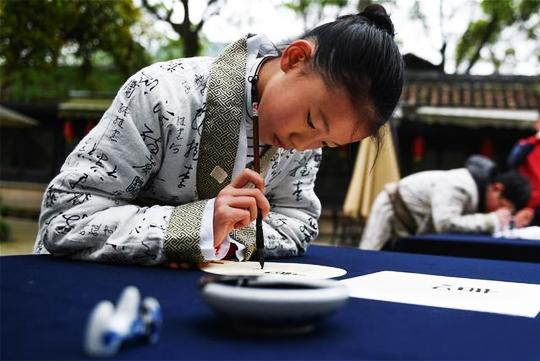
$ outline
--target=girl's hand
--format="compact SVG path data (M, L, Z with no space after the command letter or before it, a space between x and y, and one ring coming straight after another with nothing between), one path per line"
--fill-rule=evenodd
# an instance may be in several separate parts
M514 219L514 223L516 228L520 228L528 226L531 222L533 218L534 214L533 210L530 208L524 208L515 214Z
M229 185L219 192L215 200L213 225L214 229L214 247L218 246L232 230L247 227L257 216L257 208L261 209L263 218L265 219L270 209L270 204L264 195L265 191L264 186L264 180L261 175L249 169L244 169ZM255 188L246 188L251 183Z
M501 207L494 212L496 215L498 219L501 230L502 229L508 228L512 219L512 215L509 209L504 207Z

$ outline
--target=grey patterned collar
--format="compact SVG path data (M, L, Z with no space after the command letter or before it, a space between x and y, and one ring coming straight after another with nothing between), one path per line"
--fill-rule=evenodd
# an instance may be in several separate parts
M207 199L216 197L219 192L231 182L239 141L240 127L244 102L247 43L247 35L224 49L214 61L210 73L206 105L207 107L202 129L201 142L199 150L199 159L197 163L197 190L199 199Z

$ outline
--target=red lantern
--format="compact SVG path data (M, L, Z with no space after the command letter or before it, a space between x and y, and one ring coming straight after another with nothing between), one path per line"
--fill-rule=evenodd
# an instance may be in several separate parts
M95 122L91 120L89 121L88 121L85 127L85 133L84 133L85 135L89 133L94 127L95 126Z
M423 159L425 150L424 143L424 139L420 134L413 139L413 160L416 162L421 162Z
M493 156L493 143L490 138L485 138L480 147L480 154L486 157L491 159Z
M72 126L71 121L67 120L69 121L65 121L63 130L63 134L65 139L67 143L72 143L74 139L74 131Z

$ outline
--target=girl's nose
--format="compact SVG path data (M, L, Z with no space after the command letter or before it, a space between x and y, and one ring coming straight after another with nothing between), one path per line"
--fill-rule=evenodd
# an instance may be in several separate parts
M292 138L295 145L295 148L299 151L303 151L309 149L313 149L322 147L322 139L316 135L314 134L296 134L296 136Z

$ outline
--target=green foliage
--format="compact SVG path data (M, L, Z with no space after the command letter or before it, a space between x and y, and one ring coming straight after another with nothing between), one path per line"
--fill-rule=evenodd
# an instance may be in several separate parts
M41 1L32 2L10 0L3 1L0 16L0 21L2 28L0 35L0 56L8 71L12 71L26 67L34 67L48 69L55 65L60 54L61 43L57 39L59 30L57 26L61 21L60 12L56 3Z
M516 19L514 8L515 1L511 0L499 0L497 1L483 1L480 5L483 11L489 18L494 19L499 23L509 25L513 23Z
M292 0L285 3L284 2L284 6L292 10L303 18L305 29L309 28L312 24L308 24L308 13L314 11L317 13L315 23L319 21L322 16L323 11L326 6L336 6L339 8L346 6L348 1L346 0Z
M130 28L140 17L140 13L130 0L103 1L89 0L70 1L66 0L34 0L30 2L13 0L3 1L1 16L2 30L0 36L0 48L4 63L9 71L29 67L48 69L57 66L63 47L70 46L75 48L75 58L82 59L84 67L90 62L92 54L99 50L110 54L121 71L126 73L141 66L141 61L147 60L144 49L132 39Z
M540 1L536 0L523 0L519 1L507 0L482 0L481 7L484 13L485 17L470 24L457 46L456 51L456 66L467 62L467 67L466 72L468 73L475 64L481 58L480 53L482 49L487 48L499 42L504 29L511 26L516 26L530 38L534 40L539 38L538 30L540 26L540 22L538 14L540 11ZM497 58L491 51L491 59L495 66L499 66L505 59ZM504 53L503 57L509 57L513 56L514 52L507 50Z
M284 5L289 8L300 14L305 13L309 7L314 6L319 6L321 7L335 5L333 6L343 7L347 5L348 0L295 0L285 3Z
M528 19L539 12L539 8L540 4L538 0L523 0L518 4L517 9L518 9L518 13L522 19Z
M461 39L456 49L456 62L458 65L466 59L472 59L477 51L477 45L482 38L484 43L492 43L498 39L494 29L497 25L492 22L484 20L478 20L477 22L471 23Z
M7 221L2 217L4 217L9 213L8 208L8 207L1 203L0 204L0 242L9 240L11 236L11 230L10 226Z
M296 12L301 14L306 12L308 8L311 4L311 0L298 0L294 1L291 1L284 4L284 6Z
M0 198L0 217L4 217L8 215L9 213L9 207L8 207L2 203Z
M4 89L1 94L0 101L6 102L7 101L23 103L37 102L42 103L53 103L67 98L70 90L81 89L97 92L116 92L126 79L124 75L120 73L113 68L107 67L96 67L81 80L80 69L73 66L59 66L59 67L46 71L30 68L12 72L9 76L9 86ZM8 73L2 68L0 71L0 83L5 84Z
M10 239L11 235L11 229L9 225L4 219L0 218L0 242L6 241Z
M161 47L158 51L154 57L154 60L159 61L163 61L180 58L184 56L183 45L183 41L181 38L176 40L169 40L168 43Z
M61 62L79 65L80 72L75 83L90 81L95 62L112 62L120 73L125 77L141 67L149 63L150 59L143 47L133 39L130 28L140 19L140 10L134 7L132 0L103 1L99 0L34 0L30 1L2 0L0 11L0 64L2 64L2 90L6 92L6 87L19 79L27 86L36 85L40 82L54 82L54 78L58 74L50 74Z

